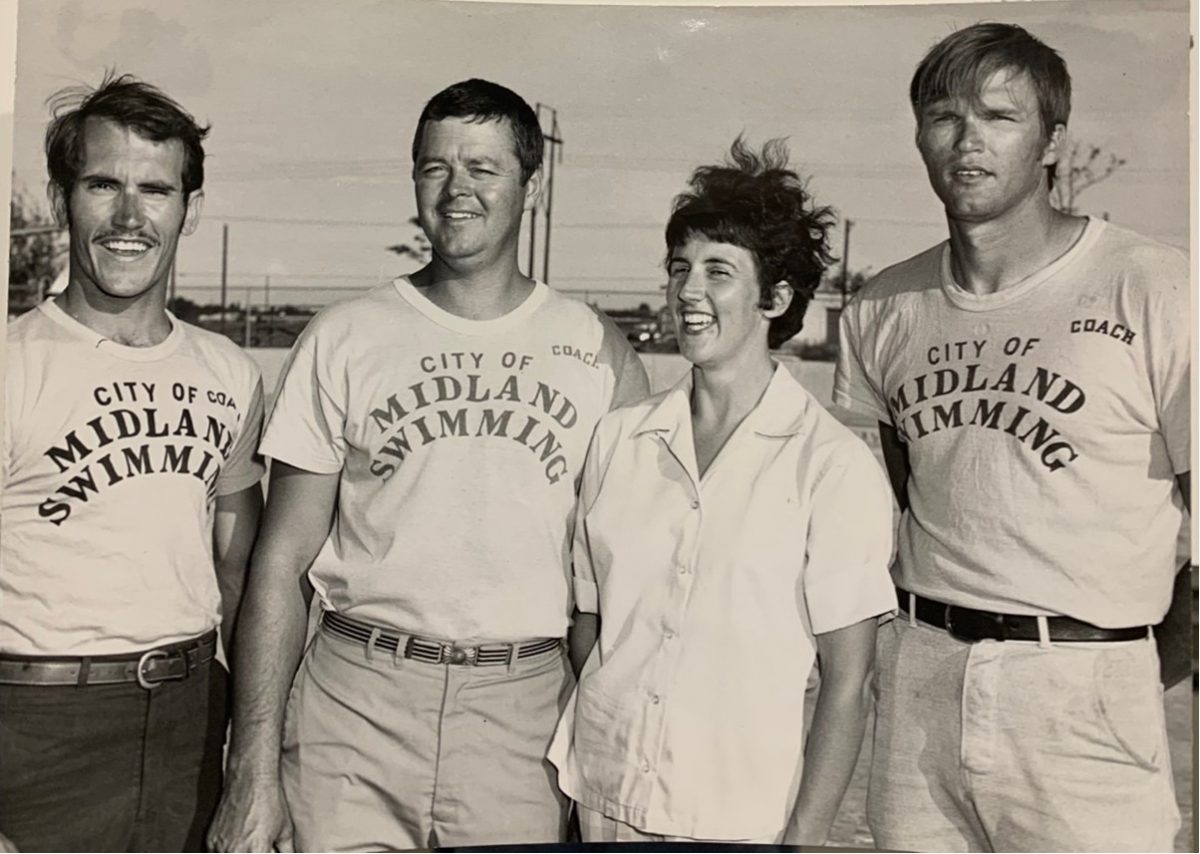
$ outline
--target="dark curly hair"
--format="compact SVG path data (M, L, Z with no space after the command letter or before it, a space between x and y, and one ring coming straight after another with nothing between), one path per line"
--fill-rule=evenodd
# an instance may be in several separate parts
M83 129L88 118L101 118L134 130L138 135L155 142L177 139L183 145L184 159L181 180L184 197L203 186L205 154L202 143L209 130L208 126L201 126L176 102L156 87L129 75L118 75L110 69L95 90L83 86L66 88L52 95L49 101L53 116L44 135L48 170L52 180L68 198L83 163Z
M789 156L785 139L768 140L760 153L751 150L740 135L733 143L726 165L697 167L689 180L690 190L677 196L665 233L668 255L694 237L739 246L753 254L760 284L760 308L770 308L775 284L786 280L794 293L786 312L769 322L768 346L775 349L799 332L808 305L828 266L836 260L829 250L829 231L836 218L831 208L816 205L803 180L787 166Z

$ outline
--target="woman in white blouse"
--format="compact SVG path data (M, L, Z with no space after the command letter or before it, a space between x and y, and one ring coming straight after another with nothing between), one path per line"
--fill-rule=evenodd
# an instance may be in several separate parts
M738 139L727 165L699 168L676 203L666 230L669 305L690 371L673 389L609 414L596 429L583 474L574 535L574 580L577 608L573 656L583 669L549 752L563 791L577 802L584 842L678 840L777 842L823 844L855 765L869 704L876 618L896 608L888 569L892 529L890 492L881 469L866 445L833 418L769 353L800 329L807 304L829 262L830 209L816 206L788 162L782 140L754 153ZM803 703L813 662L819 662L821 686L806 744Z

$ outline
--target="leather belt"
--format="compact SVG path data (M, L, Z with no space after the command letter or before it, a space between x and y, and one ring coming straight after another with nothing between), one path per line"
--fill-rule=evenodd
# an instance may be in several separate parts
M135 682L149 691L162 682L183 680L198 668L210 662L215 657L217 633L213 630L198 638L130 654L82 657L59 657L0 655L0 684L16 685L63 686L107 685Z
M456 643L424 638L384 629L360 622L331 611L324 611L321 618L322 628L335 636L413 660L431 664L461 664L477 666L507 665L514 661L539 656L558 649L562 643L561 638L544 638L515 643L492 643L473 646L461 646Z
M923 623L945 630L954 637L968 642L988 639L1002 641L1039 641L1038 618L1034 616L1004 614L951 605L914 594L915 601L914 616ZM1050 642L1132 641L1149 637L1149 627L1145 626L1111 629L1103 628L1065 616L1050 616L1046 618ZM900 608L908 614L910 598L909 592L897 587Z

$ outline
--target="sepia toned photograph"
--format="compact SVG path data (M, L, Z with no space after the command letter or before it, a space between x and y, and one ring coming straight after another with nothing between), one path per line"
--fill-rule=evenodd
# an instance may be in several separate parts
M1196 582L1191 521L1195 350L1192 6L1188 0L1115 0L809 5L598 5L452 0L18 0L16 23L0 512L0 851L387 851L530 846L538 850L748 849L1195 851Z

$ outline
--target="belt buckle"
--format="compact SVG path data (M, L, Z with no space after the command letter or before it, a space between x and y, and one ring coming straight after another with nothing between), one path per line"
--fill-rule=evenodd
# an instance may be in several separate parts
M952 618L952 613L954 606L946 604L944 608L944 617L943 619L946 632L953 637L958 637L955 633Z
M477 651L477 647L459 647L454 644L443 643L441 646L438 664L461 664L474 665Z
M170 656L165 650L149 650L139 658L135 672L138 685L147 690L151 690L164 681L177 680L185 678L188 670L186 657L184 653L185 673L178 676L166 675L151 681L146 672L147 666L152 662L160 659L166 661Z

